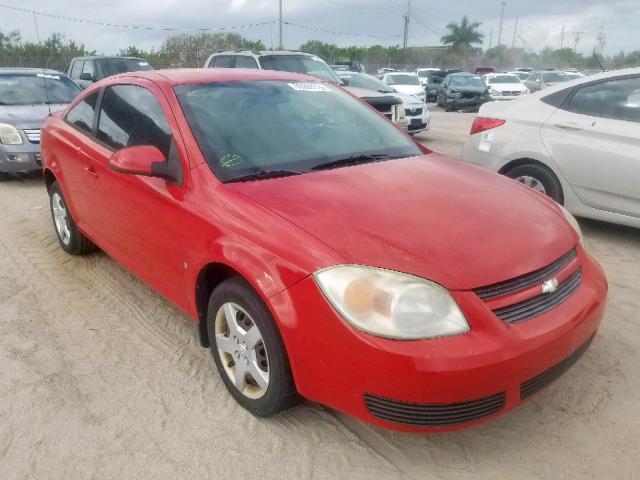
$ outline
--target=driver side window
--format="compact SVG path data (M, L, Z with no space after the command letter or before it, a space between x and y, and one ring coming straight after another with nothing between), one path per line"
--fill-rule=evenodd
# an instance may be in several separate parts
M127 147L147 145L156 146L168 159L172 140L172 134L161 106L153 93L145 88L134 85L116 85L105 88L98 121L97 138L112 149L117 150Z

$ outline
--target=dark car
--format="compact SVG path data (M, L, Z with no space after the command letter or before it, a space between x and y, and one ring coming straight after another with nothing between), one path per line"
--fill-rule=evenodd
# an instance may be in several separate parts
M438 91L437 102L438 106L443 107L445 111L462 110L473 110L477 109L484 103L491 100L488 90L481 77L468 73L455 73L445 77Z
M495 68L491 67L478 67L474 69L473 73L476 75L485 75L491 73L495 73Z
M9 173L41 171L40 144L40 131L44 119L52 113L64 109L82 90L65 75L53 70L29 68L0 68L0 180L8 179Z
M67 75L84 88L95 82L112 75L134 71L152 70L153 68L146 60L134 57L106 56L90 56L86 57L79 57L72 59L67 69Z
M422 73L420 78L425 88L427 100L427 102L434 102L436 101L440 84L443 82L445 76L444 72L432 71Z

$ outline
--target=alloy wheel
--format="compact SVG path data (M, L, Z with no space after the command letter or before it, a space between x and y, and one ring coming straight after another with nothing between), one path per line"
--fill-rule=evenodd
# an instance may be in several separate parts
M522 175L513 179L518 182L524 184L542 194L546 194L546 190L543 183L539 180L534 177L527 175Z
M56 191L51 198L51 203L55 227L61 241L65 245L69 245L71 240L71 232L69 226L69 219L67 209L61 196Z
M269 362L268 356L261 332L253 319L241 306L232 302L226 302L218 309L215 319L215 341L219 357L226 373L233 384L244 396L253 399L261 398L267 391L270 379Z

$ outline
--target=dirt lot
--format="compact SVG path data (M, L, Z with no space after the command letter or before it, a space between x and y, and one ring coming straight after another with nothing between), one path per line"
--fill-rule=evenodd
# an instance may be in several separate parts
M631 479L640 476L640 329L636 329L640 303L640 232L583 220L587 246L605 266L611 287L606 319L590 350L574 368L523 407L487 425L455 433L432 436L394 433L378 429L308 402L274 419L258 420L236 406L216 374L208 352L197 345L196 325L101 252L80 259L68 256L56 245L42 179L25 178L0 185L0 479L170 479L231 478L360 479L383 478L420 479ZM457 154L474 115L434 112L433 130L420 138L436 150Z

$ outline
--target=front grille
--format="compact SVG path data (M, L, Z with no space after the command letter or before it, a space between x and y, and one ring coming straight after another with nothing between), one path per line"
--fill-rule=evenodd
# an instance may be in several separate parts
M478 93L470 92L465 92L463 93L462 94L462 98L469 99L480 97Z
M518 96L522 93L519 91L504 91L503 90L502 95L507 96Z
M405 114L408 116L413 116L422 115L423 111L423 108L418 108L414 109L405 109Z
M40 129L24 129L25 136L26 136L28 140L32 143L40 143Z
M562 303L576 291L580 285L583 277L581 269L578 269L562 283L558 287L556 291L552 293L543 293L530 299L494 310L494 314L503 321L510 324L517 324L548 312Z
M592 342L593 336L568 357L551 368L532 378L521 384L520 391L520 397L524 400L535 393L566 372L569 368L575 364L588 348Z
M421 404L388 399L368 394L364 395L365 404L372 415L383 420L404 425L431 427L447 427L475 421L495 414L504 408L505 400L505 392L484 398L460 403L440 404Z
M548 266L535 271L515 278L510 280L475 289L474 292L483 300L487 300L506 295L528 288L552 277L566 266L577 257L577 250L574 248Z

